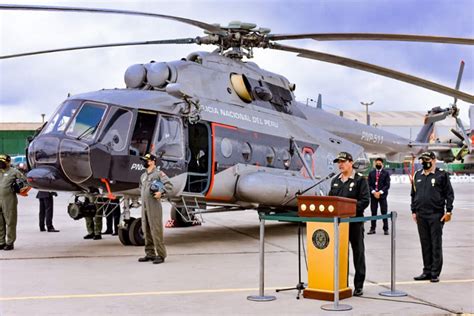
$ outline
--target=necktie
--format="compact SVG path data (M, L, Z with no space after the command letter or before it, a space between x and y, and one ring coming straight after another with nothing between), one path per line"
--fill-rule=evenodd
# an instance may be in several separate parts
M376 179L375 186L375 190L378 191L378 186L380 174L380 171L376 171Z

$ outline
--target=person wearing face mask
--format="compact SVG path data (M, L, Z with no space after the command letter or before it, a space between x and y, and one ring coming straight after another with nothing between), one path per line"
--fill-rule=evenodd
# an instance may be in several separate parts
M173 190L173 186L168 177L156 164L157 157L149 153L140 158L143 162L146 171L141 175L139 184L141 193L142 209L142 228L145 240L145 256L137 260L143 262L151 261L155 264L159 264L164 262L167 254L163 239L163 228L162 209L161 198ZM154 181L161 181L164 191L157 191L152 194L150 189Z
M28 187L26 186L20 189L16 192L13 189L13 185L17 179L23 180L26 184L26 178L20 171L10 166L11 160L10 156L3 154L0 157L0 250L14 250L14 243L16 239L17 213L17 209L18 201L16 193L20 193L27 191Z
M340 152L333 162L338 164L338 167L341 173L332 179L329 196L337 196L355 199L357 200L356 211L356 217L364 217L364 211L369 205L370 196L367 181L362 174L356 172L353 167L353 159L351 154L346 152ZM349 241L351 245L355 270L354 279L354 296L363 296L363 287L365 279L366 270L365 257L364 232L364 222L351 222L349 225Z
M416 171L413 178L411 192L411 206L412 216L417 225L421 244L423 263L423 271L421 275L414 277L414 280L429 280L432 282L439 282L439 276L443 265L442 246L442 230L445 223L451 220L453 207L454 196L454 192L450 182L449 174L445 171L436 167L436 156L433 152L429 151L421 154L419 158L422 163L423 169Z
M387 199L388 193L390 186L390 175L387 171L383 169L383 162L384 162L382 158L376 158L375 163L375 169L369 173L368 178L369 189L371 193L371 199L370 203L372 216L376 216L377 214L378 205L380 205L381 214L383 215L387 214L388 205L387 204ZM384 235L389 235L388 221L387 219L383 219L383 227ZM370 235L376 233L376 219L371 222L371 227L368 233Z

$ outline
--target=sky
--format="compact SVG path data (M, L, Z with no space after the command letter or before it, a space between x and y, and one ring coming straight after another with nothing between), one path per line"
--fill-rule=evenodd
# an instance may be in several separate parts
M296 0L238 1L186 1L182 0L166 1L25 1L17 0L9 2L0 0L0 3L96 7L150 12L189 18L209 23L225 24L234 20L254 23L261 27L269 27L273 33L360 32L417 34L474 38L474 3L469 0L323 0L301 1ZM123 75L128 66L138 63L178 60L194 51L212 51L215 47L192 45L171 45L122 47L70 52L0 60L0 122L40 122L43 112L47 119L68 95L110 88L124 88ZM365 109L360 103L374 101L369 111L426 111L435 106L445 107L454 101L452 97L380 76L340 66L298 57L293 53L256 48L253 61L266 70L284 75L296 85L295 95L298 101L305 102L322 94L324 108L361 111ZM0 11L0 55L54 48L120 42L193 37L204 35L199 28L173 21L153 18L97 14L17 11ZM313 40L281 41L281 43L315 50L360 60L414 75L451 87L455 86L460 60L466 63L461 90L474 95L474 48L460 45L370 41L334 42L318 42ZM463 121L468 122L468 103L458 101Z

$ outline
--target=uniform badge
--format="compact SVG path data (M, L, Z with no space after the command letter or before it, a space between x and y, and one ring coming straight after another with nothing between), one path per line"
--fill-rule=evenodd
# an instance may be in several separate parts
M337 187L338 185L338 183L334 183L334 185L332 186Z
M436 180L434 178L432 179L431 180L432 185L434 188Z
M352 190L355 184L354 183L353 181L351 184L350 182L349 188L350 186L349 191L353 191Z

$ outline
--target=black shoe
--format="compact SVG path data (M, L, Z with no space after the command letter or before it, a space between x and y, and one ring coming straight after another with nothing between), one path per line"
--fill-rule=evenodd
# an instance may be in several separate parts
M389 235L389 231L387 230L385 230L384 233L384 235Z
M361 288L356 288L353 293L353 296L362 296L363 294L363 289Z
M160 264L164 262L165 261L164 258L163 258L159 256L158 256L153 260L153 264Z
M93 239L94 237L94 235L92 234L88 234L83 237L85 239Z
M93 238L93 240L101 240L102 239L101 235L94 235Z
M431 283L438 283L439 281L439 277L437 276L432 276L430 280Z
M113 236L117 236L118 234L118 232L116 232L112 233Z
M156 257L152 256L145 255L147 256L143 257L142 257L137 260L140 262L154 261Z
M371 235L376 233L375 229L370 229L368 233L366 234Z
M106 234L111 235L112 233L112 231L107 230L105 231L101 234Z
M431 280L431 276L430 274L422 273L421 275L414 277L414 280L418 281L427 280Z
M57 230L53 227L54 228L48 228L48 230L46 231L51 232L59 232L61 231Z
M4 250L6 251L13 250L14 249L14 245L12 243L11 245L7 244L6 246L5 244Z
M3 250L5 248L5 244L0 244L0 250Z
M43 232L47 230L43 227L40 227L40 231Z

